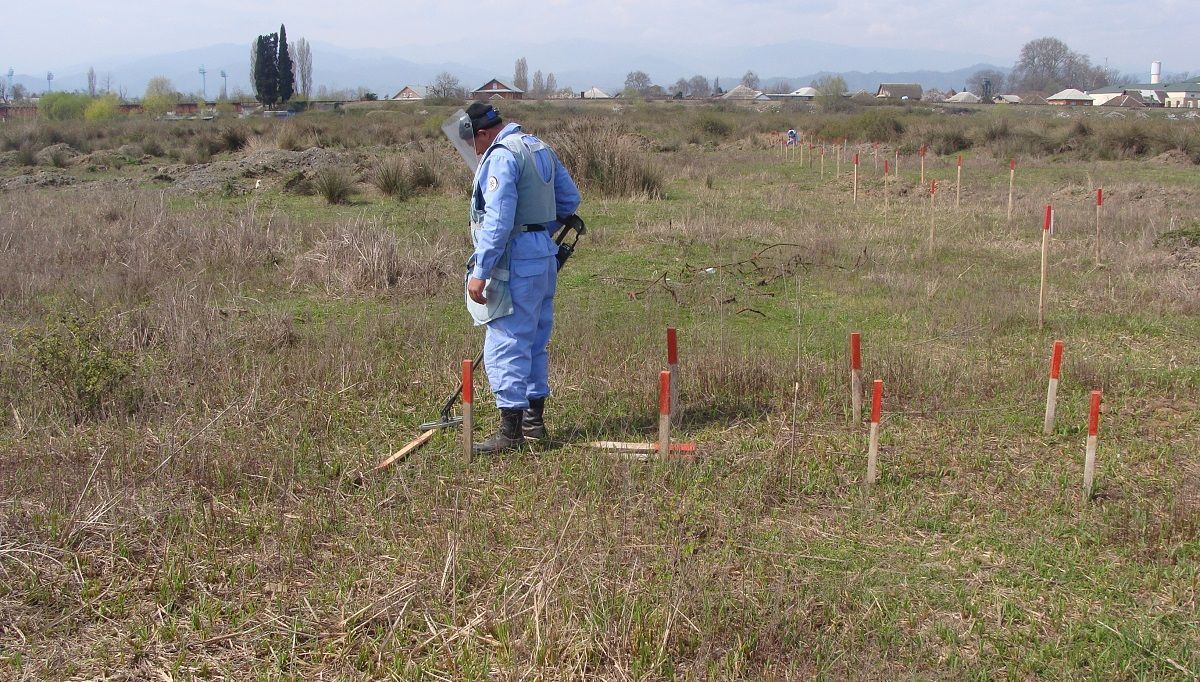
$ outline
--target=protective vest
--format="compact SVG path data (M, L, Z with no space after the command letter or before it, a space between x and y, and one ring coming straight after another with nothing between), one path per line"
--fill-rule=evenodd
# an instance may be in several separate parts
M481 226L486 213L479 173L483 170L487 156L500 145L512 152L518 165L517 204L514 216L514 227L505 251L493 269L485 287L485 293L488 303L482 305L475 302L464 292L466 306L476 326L512 314L513 308L509 283L512 240L525 231L524 225L543 225L557 219L554 186L555 165L551 163L550 180L543 180L533 157L539 151L548 149L545 144L532 135L515 133L495 142L484 154L474 178L470 213L472 243L476 244L476 232ZM468 274L464 281L464 286L474 265L474 255L467 263Z

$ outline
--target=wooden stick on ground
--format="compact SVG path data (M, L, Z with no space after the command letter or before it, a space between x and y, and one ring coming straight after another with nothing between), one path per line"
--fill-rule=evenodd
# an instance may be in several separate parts
M432 429L422 433L418 437L378 464L374 467L374 471L379 471L405 458L409 455L422 447L432 439L437 431Z
M1049 435L1054 431L1057 397L1063 350L1063 344L1062 340L1055 340L1053 347L1050 374L1048 385L1044 424L1044 434Z

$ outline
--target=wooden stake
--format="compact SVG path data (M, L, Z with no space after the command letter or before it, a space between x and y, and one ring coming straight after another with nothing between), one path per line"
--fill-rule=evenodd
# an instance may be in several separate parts
M883 380L876 379L873 383L872 404L871 420L869 434L867 477L867 483L873 485L877 479L877 468L880 420Z
M670 432L671 428L670 411L670 372L664 370L660 373L659 390L660 395L659 414L659 456L666 461L670 452Z
M857 204L858 177L859 155L856 153L853 158L853 203Z
M851 395L852 417L855 425L861 425L863 391L862 390L861 367L861 339L860 332L852 332L850 336L851 364Z
M919 181L922 186L925 182L925 166L926 146L922 145L919 150L920 168L920 179Z
M956 210L960 209L961 197L961 189L962 167L963 167L961 154L959 154L957 158L956 194Z
M1091 499L1094 491L1094 479L1098 440L1098 427L1102 393L1098 390L1093 390L1091 394L1088 433L1085 455L1083 486L1085 500Z
M1008 197L1007 220L1011 223L1013 208L1013 195L1015 176L1015 170L1016 166L1015 159L1010 159L1010 180Z
M840 170L842 159L842 151L841 147L835 147L835 178L840 178Z
M1053 217L1053 210L1051 205L1046 205L1042 237L1040 281L1038 311L1038 320L1039 330L1044 329L1048 268L1048 262L1051 225Z
M470 464L472 457L472 449L474 441L473 422L473 374L474 368L472 360L462 360L462 418L463 464Z
M670 403L670 415L673 422L677 419L678 412L679 378L679 365L676 329L672 327L667 329L667 350L668 370L670 374L670 389L669 393Z
M874 169L877 173L879 169L879 143L875 142L873 145Z
M1101 218L1103 203L1103 188L1097 188L1096 193L1095 242L1095 262L1098 267L1101 262Z
M822 180L825 175L825 153L826 149L824 145L822 145L820 155L820 173Z
M1063 348L1062 340L1056 340L1053 345L1051 364L1047 393L1047 398L1044 423L1044 434L1049 435L1053 433L1056 413L1056 406Z
M932 179L930 186L930 228L928 248L931 255L932 255L934 247L935 225L935 202L937 190L937 181Z
M901 167L900 162L900 158L899 149L896 147L894 159L895 173L898 179Z
M885 211L889 210L890 204L890 194L888 190L889 176L889 163L886 158L884 161L884 185L885 207Z
M382 461L374 467L374 471L379 471L388 467L396 462L401 460L422 447L430 441L436 433L436 430L431 429L422 433L415 439L407 444L395 453Z

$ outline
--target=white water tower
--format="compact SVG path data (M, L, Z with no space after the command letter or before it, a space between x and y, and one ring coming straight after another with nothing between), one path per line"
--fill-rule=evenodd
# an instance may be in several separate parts
M1161 61L1155 61L1151 63L1150 80L1150 84L1159 84L1161 79L1161 69L1162 65Z

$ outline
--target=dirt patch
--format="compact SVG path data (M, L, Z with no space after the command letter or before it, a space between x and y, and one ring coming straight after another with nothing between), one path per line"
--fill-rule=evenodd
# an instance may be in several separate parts
M68 144L64 143L60 143L48 146L39 151L35 156L37 163L41 165L53 165L58 166L67 165L71 165L80 157L80 153Z
M347 154L314 147L301 151L270 149L256 150L241 158L217 161L209 164L181 165L166 166L158 169L156 178L175 183L172 192L192 193L219 190L228 183L248 178L270 180L277 178L293 178L298 174L308 176L323 167L345 163L352 160Z
M1196 165L1187 153L1177 150L1169 150L1149 159L1149 163L1162 166L1179 166L1188 167Z
M7 190L22 188L42 188L63 187L77 184L79 180L60 171L51 171L47 170L34 173L17 176L0 181L0 189Z

